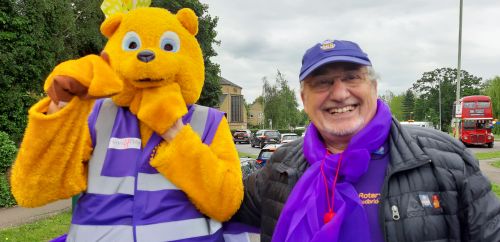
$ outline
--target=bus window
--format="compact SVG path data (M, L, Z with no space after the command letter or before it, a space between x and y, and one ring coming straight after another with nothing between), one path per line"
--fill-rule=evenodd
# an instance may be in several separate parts
M465 120L463 125L464 129L472 130L475 129L476 123L474 120Z
M489 108L490 106L490 102L478 102L477 105L478 108Z
M477 129L482 129L486 128L486 126L484 122L478 122L477 125Z
M464 102L463 105L464 108L475 108L475 103L473 102Z

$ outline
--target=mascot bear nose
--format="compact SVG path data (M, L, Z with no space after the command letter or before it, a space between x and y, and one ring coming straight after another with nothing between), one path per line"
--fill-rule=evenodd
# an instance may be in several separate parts
M139 52L137 56L137 58L141 61L146 63L151 61L155 59L155 53L149 50L144 50L140 52Z

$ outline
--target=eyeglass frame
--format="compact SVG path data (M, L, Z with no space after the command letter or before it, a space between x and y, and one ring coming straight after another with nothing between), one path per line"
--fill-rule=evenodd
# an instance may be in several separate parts
M342 73L333 77L328 77L328 80L321 79L321 76L326 76L322 73L325 71L317 70L320 72L314 72L309 76L302 81L301 80L301 84L306 85L314 92L325 92L331 89L334 84L336 80L339 80L349 88L356 87L361 84L368 80L368 72L364 66L359 66L352 70L345 70L341 71ZM317 83L312 85L311 80L315 80L315 82L319 82L323 81L323 83Z

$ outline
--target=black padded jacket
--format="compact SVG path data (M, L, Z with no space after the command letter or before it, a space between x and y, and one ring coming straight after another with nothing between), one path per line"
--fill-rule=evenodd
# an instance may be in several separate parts
M379 218L386 241L402 242L425 241L441 242L450 241L483 241L500 242L500 202L491 189L490 181L480 172L478 161L474 157L462 144L445 133L425 128L402 126L395 120L393 120L390 133L390 162L388 166L379 205ZM308 167L303 155L302 148L303 140L298 140L278 148L264 168L246 178L244 182L245 188L245 196L242 206L234 217L235 220L261 228L261 242L270 242L281 211L293 187ZM422 206L420 195L432 196L436 194L439 198L439 209Z

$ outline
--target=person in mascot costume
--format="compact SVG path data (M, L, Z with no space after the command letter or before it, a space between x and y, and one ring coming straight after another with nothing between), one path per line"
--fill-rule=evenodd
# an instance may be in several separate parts
M198 30L198 18L191 9L181 9L175 15L164 9L149 7L150 1L106 1L101 6L107 16L100 29L108 39L101 56L91 55L58 64L45 81L44 89L49 95L31 107L25 135L12 171L12 192L20 206L35 207L81 194L73 213L71 226L67 236L60 239L68 241L220 241L241 240L234 234L226 233L221 223L228 220L238 209L243 198L242 174L239 161L226 118L217 110L195 104L201 93L204 81L204 62L201 49L195 37Z

